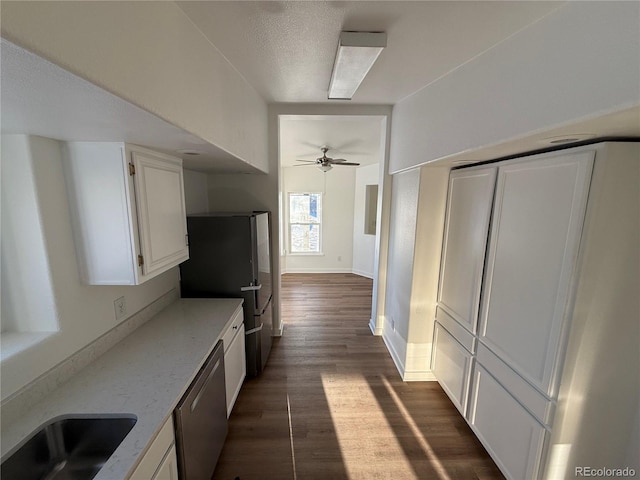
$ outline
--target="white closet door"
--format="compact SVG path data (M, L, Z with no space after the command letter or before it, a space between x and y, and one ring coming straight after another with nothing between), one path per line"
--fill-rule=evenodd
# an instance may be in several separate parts
M576 262L594 156L594 151L576 153L560 153L550 157L533 159L501 166L498 175L485 279L479 334L479 339L530 383L549 396L554 394L557 357L570 290L570 285Z
M484 167L454 171L450 175L439 290L438 300L439 306L471 332L476 332L483 269L497 167Z
M150 276L188 259L188 250L186 238L186 212L184 198L182 166L172 158L154 154L146 151L134 151L132 153L132 161L135 167L134 177L141 251L144 258L142 269L144 276Z

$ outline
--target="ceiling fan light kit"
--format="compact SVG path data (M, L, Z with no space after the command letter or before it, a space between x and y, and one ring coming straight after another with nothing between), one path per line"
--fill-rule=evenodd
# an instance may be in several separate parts
M318 168L324 173L328 172L329 171L333 168L332 165L328 164L324 165L318 165Z
M337 99L350 100L382 51L386 46L388 35L384 32L358 32L345 31L341 32L328 91L328 99Z

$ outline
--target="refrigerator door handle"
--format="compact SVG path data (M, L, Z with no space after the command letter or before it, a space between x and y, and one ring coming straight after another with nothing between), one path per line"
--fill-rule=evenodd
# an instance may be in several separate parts
M253 286L253 285L241 287L240 290L244 292L245 291L258 291L262 288L262 284L260 284Z
M261 325L257 327L249 330L247 331L245 331L245 336L255 333L262 330L263 326L263 324L259 324Z

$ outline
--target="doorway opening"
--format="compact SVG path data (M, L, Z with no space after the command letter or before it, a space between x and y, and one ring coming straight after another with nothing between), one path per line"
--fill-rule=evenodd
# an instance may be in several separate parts
M378 327L379 296L384 296L378 288L379 282L382 219L385 194L387 115L278 115L280 267L281 274L353 274L373 280L370 328L374 334L380 334Z

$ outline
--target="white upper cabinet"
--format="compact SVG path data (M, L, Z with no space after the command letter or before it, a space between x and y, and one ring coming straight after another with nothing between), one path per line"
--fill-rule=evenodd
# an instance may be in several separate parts
M494 190L497 167L489 167L468 169L453 171L450 176L448 195L438 300L439 306L471 332L475 333L477 322L485 254Z
M555 157L539 158L501 165L498 174L486 270L479 333L479 339L523 377L545 394L553 395L558 354L569 298L572 277L574 273L583 223L594 156L593 150L573 153L560 152Z
M95 285L137 285L188 259L185 203L181 159L162 154L140 147L111 142L70 142L66 144L65 171L81 278L85 283Z
M188 253L182 164L181 160L141 149L130 151L131 161L135 169L134 180L141 249L144 261L142 268L143 275L150 277L188 259Z

